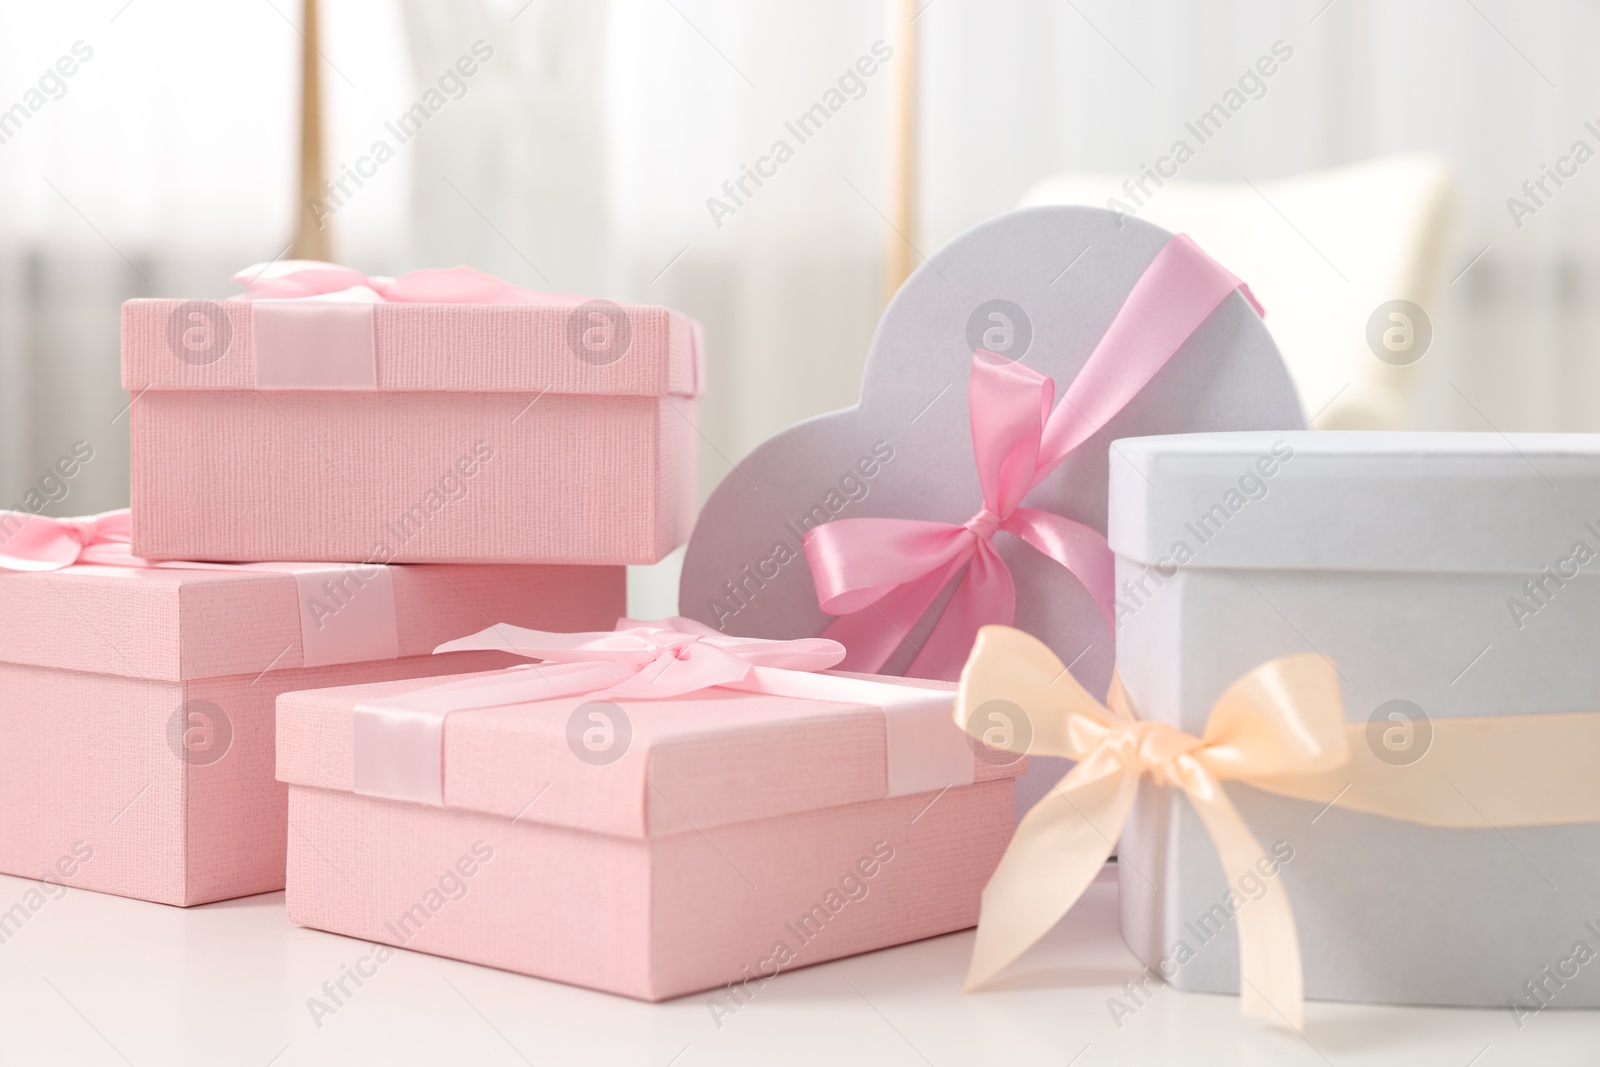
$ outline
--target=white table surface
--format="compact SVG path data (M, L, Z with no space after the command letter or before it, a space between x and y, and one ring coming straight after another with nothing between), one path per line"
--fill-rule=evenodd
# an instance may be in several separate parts
M993 991L963 996L959 990L973 939L969 931L783 974L718 1025L704 995L653 1005L401 950L318 1027L306 1005L325 981L372 949L360 941L291 926L278 893L184 910L73 889L48 902L0 947L0 1064L282 1066L309 1064L634 1064L658 1067L712 1064L1044 1064L1090 1067L1101 1064L1419 1065L1423 1067L1600 1064L1600 1012L1545 1011L1518 1028L1509 1010L1476 1011L1311 1003L1304 1036L1241 1021L1236 998L1161 989L1118 1029L1106 1003L1139 969L1115 930L1115 880L1101 880L1053 933L1015 966ZM33 883L0 875L0 912L20 900Z

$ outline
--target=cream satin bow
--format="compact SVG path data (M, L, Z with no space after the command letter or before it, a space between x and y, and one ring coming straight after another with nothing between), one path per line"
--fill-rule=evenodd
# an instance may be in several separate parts
M1032 726L1031 741L1011 730L1013 750L1076 759L1078 764L1026 815L984 892L978 933L965 989L981 986L1035 943L1072 907L1105 863L1128 817L1141 777L1183 789L1208 829L1231 885L1254 867L1264 853L1221 786L1222 780L1319 774L1343 765L1349 758L1348 736L1335 671L1321 655L1289 655L1260 665L1236 681L1215 703L1201 738L1166 724L1135 719L1119 679L1114 679L1104 707L1082 688L1045 644L1008 626L983 627L961 677L956 709L957 723L981 741L988 703L1002 700L1019 707ZM1282 891L1266 895L1238 913L1243 1015L1284 1022L1298 1029L1303 1022L1303 975L1295 922Z

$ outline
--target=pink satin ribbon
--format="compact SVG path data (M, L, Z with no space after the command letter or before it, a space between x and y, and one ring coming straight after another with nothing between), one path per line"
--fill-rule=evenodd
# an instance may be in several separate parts
M380 303L536 304L557 307L577 307L582 298L531 291L464 266L414 271L396 278L369 276L346 267L315 261L281 261L244 269L233 277L251 291L240 298L251 303L255 387L265 390L329 390L370 392L379 388L378 351L374 306Z
M377 301L415 303L581 304L582 297L529 290L465 266L443 269L420 269L397 277L369 276L347 267L318 261L281 261L248 267L234 275L232 280L250 289L241 299L316 299L368 290Z
M654 623L623 619L613 632L557 633L500 625L438 647L435 651L497 650L542 661L489 675L463 679L357 705L355 710L353 788L359 794L444 807L444 723L453 712L533 703L573 696L619 700L658 700L684 696L717 687L761 694L882 707L886 718L887 774L890 797L972 783L974 758L960 730L952 726L953 692L821 673L844 657L844 647L828 639L771 640L731 637L685 617Z
M964 524L888 518L838 519L809 531L803 544L823 611L839 617L822 633L848 648L841 669L878 672L945 588L965 568L965 574L907 675L951 679L958 674L982 625L1012 623L1015 611L1015 581L992 541L999 530L1012 533L1067 569L1088 591L1111 627L1113 619L1113 558L1103 533L1053 513L1020 506L1025 496L1134 398L1228 294L1238 288L1262 314L1247 286L1207 256L1189 237L1177 234L1162 249L1138 279L1116 317L1058 404L1054 405L1055 382L1031 369L981 349L973 357L969 392L970 423L983 506Z
M236 298L251 303L255 386L267 390L340 390L369 392L379 388L378 349L373 304L383 303L508 304L591 310L596 317L628 309L576 295L530 290L465 266L413 271L394 278L370 275L328 262L295 260L253 265L235 274L232 279L250 290ZM698 324L688 321L693 375L689 396L700 396L706 377L704 341Z
M0 569L19 571L55 571L77 564L94 564L139 567L152 565L131 554L131 523L129 509L120 509L96 515L70 518L56 518L0 509Z
M803 672L821 671L836 665L844 656L844 647L828 639L772 640L730 637L694 620L676 617L653 623L622 619L616 631L563 633L530 630L506 624L439 646L435 651L497 650L543 662L536 670L538 700L574 695L621 699L666 699L747 680L753 668L766 667ZM474 680L460 684L459 691L484 694L488 689ZM517 688L526 691L529 680L520 678Z

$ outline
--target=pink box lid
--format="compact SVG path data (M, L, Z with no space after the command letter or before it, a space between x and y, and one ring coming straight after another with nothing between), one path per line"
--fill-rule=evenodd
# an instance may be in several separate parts
M668 308L562 298L549 304L359 303L330 301L134 299L122 308L122 379L125 390L242 390L299 387L267 382L268 368L257 355L263 314L276 317L265 327L291 350L310 335L318 347L353 352L361 366L352 378L335 368L332 381L303 387L390 391L543 393L630 396L698 396L705 378L703 332L696 320ZM318 365L331 362L318 354L300 372L318 374ZM603 334L586 334L585 323L597 323ZM605 347L590 346L593 336L605 336Z
M9 609L0 614L0 662L165 681L251 674L309 666L302 636L301 592L294 574L249 568L193 569L80 565L53 572L0 572L0 599ZM624 568L561 566L459 565L391 565L396 658L430 655L438 645L483 627L483 617L537 619L550 626L591 623L602 611L588 605L620 606Z
M863 705L769 696L714 689L673 700L617 700L631 727L631 740L616 761L600 765L579 757L569 739L569 722L586 698L576 697L453 713L445 723L445 807L638 840L886 798L888 788L885 716L880 708ZM278 700L277 777L288 784L352 793L355 705L420 689L439 680L415 679L284 694ZM1005 766L974 755L974 782L1012 778L1025 771L1025 758ZM954 689L950 683L896 678L895 683L932 689Z

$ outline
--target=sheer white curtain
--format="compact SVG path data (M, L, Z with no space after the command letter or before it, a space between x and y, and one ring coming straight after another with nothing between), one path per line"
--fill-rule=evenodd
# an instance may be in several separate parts
M237 269L281 254L292 226L296 159L299 0L220 4L194 0L105 0L78 5L6 4L0 11L0 508L24 501L61 457L83 440L94 455L62 488L45 493L51 514L76 514L125 505L128 491L127 418L119 371L120 302L131 297L224 296L237 290L227 280ZM353 159L414 95L401 19L393 0L336 0L325 5L330 159ZM336 216L343 251L372 268L398 266L405 249L409 171L397 163Z
M676 305L706 322L714 378L702 410L702 493L759 439L794 420L854 401L864 354L881 305L886 108L896 57L877 63L873 75L840 82L888 33L886 3L834 0L324 0L330 162L354 167L400 114L435 90L445 103L338 210L332 221L339 257L374 272L464 261L529 285ZM1420 425L1474 429L1600 429L1600 275L1593 250L1600 216L1600 162L1586 162L1558 187L1542 175L1581 140L1600 153L1599 77L1584 51L1600 29L1600 10L1580 2L1313 0L1158 0L1130 5L1109 0L931 0L916 21L923 40L919 248L927 253L965 227L1009 208L1036 179L1065 169L1138 173L1279 40L1294 50L1266 88L1184 167L1183 178L1262 180L1396 151L1433 150L1453 161L1462 190L1451 275L1467 267L1437 312ZM0 148L0 495L8 504L77 439L92 441L98 454L57 512L115 505L126 494L124 397L116 384L117 304L129 295L222 295L236 266L276 255L287 240L292 206L298 3L288 0L227 4L110 0L79 5L8 5L0 15L0 109L11 106L81 39L95 52ZM804 143L787 127L834 91L843 102ZM1537 211L1515 223L1506 202L1543 178ZM466 78L450 74L479 41L493 53ZM771 161L779 139L793 155ZM744 168L769 171L757 186Z
M849 81L842 109L804 145L784 127L820 100L887 34L880 5L848 2L761 5L623 0L604 5L545 0L467 4L406 0L416 75L424 79L468 39L488 34L498 52L483 74L494 81L479 110L419 138L415 209L416 243L429 260L469 260L531 285L683 307L706 323L713 390L701 408L703 490L707 492L756 441L796 418L855 402L864 350L880 308L878 274L883 235L883 130L888 71ZM769 157L779 138L795 150L781 165ZM757 187L743 168L758 166L774 174ZM715 215L706 202L714 196L732 212ZM744 193L723 190L744 177Z
M1536 213L1514 221L1506 203L1582 141L1600 154L1600 134L1585 128L1600 79L1584 50L1600 28L1600 10L1581 3L1427 0L1397 6L1375 0L1087 2L935 0L922 9L921 214L917 247L926 253L971 224L1010 208L1028 185L1059 170L1123 171L1133 178L1276 44L1292 52L1253 100L1183 168L1182 179L1261 181L1393 152L1436 151L1453 162L1461 189L1446 297L1438 308L1417 426L1470 429L1600 429L1599 277L1592 248L1600 215L1600 161L1547 190ZM554 285L682 306L708 324L714 390L703 408L703 491L757 441L786 423L855 400L860 365L880 306L877 276L883 242L885 115L892 58L853 100L718 225L706 203L781 139L796 140L786 129L887 31L888 3L612 0L606 11L566 0L506 0L473 9L409 0L410 24L430 39L497 31L521 64L498 124L528 154L520 169L483 157L477 195L495 202ZM422 197L415 225L464 254L518 267L501 237L462 209L439 213ZM465 133L438 146L440 171L473 156Z

